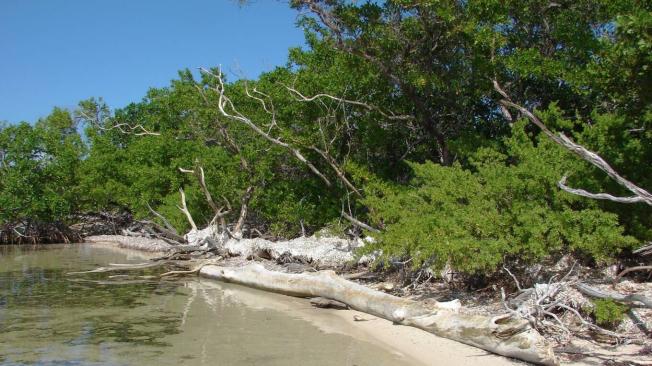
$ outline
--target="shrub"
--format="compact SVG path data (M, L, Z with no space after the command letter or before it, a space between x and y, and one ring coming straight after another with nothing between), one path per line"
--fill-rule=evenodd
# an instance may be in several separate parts
M625 314L628 310L627 306L615 302L609 299L594 300L593 305L592 313L598 325L609 328L615 328L624 318Z
M411 256L416 267L428 262L436 270L449 263L458 271L469 273L492 272L507 258L520 260L525 263L537 261L549 256L574 251L600 262L606 261L624 248L637 243L634 238L624 235L616 215L600 210L593 201L582 199L559 190L555 184L567 170L573 171L580 161L545 138L533 139L527 135L522 124L515 128L514 136L506 140L504 152L491 148L479 148L470 158L466 168L458 164L447 167L428 162L422 164L412 163L413 177L408 185L373 183L364 190L370 194L364 201L370 208L370 218L374 224L385 228L375 244L369 246L364 251L382 250L385 258Z

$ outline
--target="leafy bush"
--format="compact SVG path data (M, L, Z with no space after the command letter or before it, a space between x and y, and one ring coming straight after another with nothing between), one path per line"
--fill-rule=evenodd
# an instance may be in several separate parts
M77 200L80 193L78 185L79 177L78 167L86 151L71 115L66 111L56 108L49 116L38 121L34 126L24 123L8 126L0 130L0 224L25 219L33 221L52 222L62 220L78 209L79 204Z
M615 328L624 318L625 314L628 310L627 306L615 302L609 299L598 299L593 302L594 306L592 310L593 315L597 324L604 327L611 328Z
M489 148L480 148L470 156L468 168L457 164L447 167L428 162L422 164L410 163L414 176L408 185L401 185L373 182L364 189L370 196L364 201L370 208L370 216L374 224L386 228L379 236L377 243L369 246L366 251L381 249L385 257L411 256L416 267L428 262L433 268L440 268L449 263L458 270L469 273L495 271L505 258L517 258L527 262L538 261L548 256L575 251L598 261L605 261L624 248L632 246L637 240L623 234L616 215L599 210L593 201L582 199L559 190L555 184L564 173L582 163L544 137L531 139L521 123L514 128L514 135L504 141L504 152Z

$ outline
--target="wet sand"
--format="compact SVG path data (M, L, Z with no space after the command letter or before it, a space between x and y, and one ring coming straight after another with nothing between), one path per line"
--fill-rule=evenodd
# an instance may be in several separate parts
M399 357L400 360L412 365L427 365L431 366L440 365L477 365L481 363L485 366L522 365L526 363L489 353L481 349L436 336L432 334L413 327L395 325L390 321L357 311L351 310L343 310L323 309L312 307L307 299L296 298L278 294L264 292L265 296L261 296L262 291L231 284L226 285L216 281L200 278L202 286L218 288L229 298L249 308L253 308L280 311L311 323L327 334L332 333L347 335L364 342L368 342L378 346ZM365 321L354 321L354 316L365 319Z
M224 291L233 300L251 308L278 310L310 322L326 333L335 333L350 336L362 341L378 345L396 355L409 364L418 365L477 365L481 362L483 366L525 365L526 363L490 353L483 350L431 334L416 328L394 324L384 319L353 310L342 310L320 309L311 306L308 300L272 293L264 292L266 296L260 296L262 291L235 285L226 286L220 282L201 278L202 286L211 287ZM150 258L156 256L156 254L121 248L106 242L106 244L92 244L124 253L129 253L132 257ZM365 321L355 321L354 316L367 320Z
M526 365L527 363L492 354L478 348L470 346L444 338L438 337L417 328L399 325L395 325L391 322L368 314L352 310L345 310L341 311L334 311L337 316L353 326L366 333L377 343L393 349L401 354L414 359L422 365L439 365L443 366L452 365L460 366L471 365L495 366L508 365ZM354 315L365 320L366 321L354 321Z

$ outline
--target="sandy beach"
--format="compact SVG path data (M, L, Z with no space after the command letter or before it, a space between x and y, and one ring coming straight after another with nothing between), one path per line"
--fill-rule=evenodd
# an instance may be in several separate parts
M391 322L368 314L352 310L325 310L332 312L342 320L365 333L374 341L391 348L405 357L413 359L422 365L437 366L451 365L468 366L481 364L485 366L519 365L525 365L526 363L489 353L478 348L465 345L455 341L439 337L419 329L400 325L395 325ZM354 316L359 319L366 319L363 321L354 321Z

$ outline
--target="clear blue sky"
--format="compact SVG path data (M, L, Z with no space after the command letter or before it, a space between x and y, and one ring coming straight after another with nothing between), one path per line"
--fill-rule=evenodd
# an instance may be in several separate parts
M102 97L113 109L141 99L149 87L165 87L180 69L223 65L226 71L239 69L249 77L255 77L261 72L285 63L288 47L304 45L302 31L295 27L297 13L289 8L287 1L259 0L241 8L232 0L0 0L0 121L33 121L48 114L54 106L73 108L79 101L93 96Z

